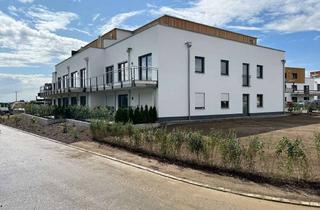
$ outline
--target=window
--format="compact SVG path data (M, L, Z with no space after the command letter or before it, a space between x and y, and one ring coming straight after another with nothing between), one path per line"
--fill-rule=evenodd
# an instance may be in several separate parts
M63 89L67 88L68 86L68 75L64 75L63 78Z
M77 77L76 79L77 72L73 72L72 74L71 72L71 87L76 87L77 83L76 85Z
M257 97L257 107L259 108L263 107L263 95L262 94L258 94Z
M113 67L114 69L113 65L111 66L106 67L106 84L108 85L113 83Z
M297 102L297 97L292 97L292 102Z
M304 101L309 101L309 97L304 97Z
M86 96L80 96L80 105L82 106L86 106Z
M152 80L152 54L150 53L139 57L139 70L138 79L141 80ZM134 73L135 75L135 72Z
M77 97L71 97L71 103L72 107L73 105L77 105Z
M292 85L292 89L293 91L297 91L297 85Z
M285 73L285 79L287 79L287 73Z
M61 77L58 77L58 89L61 89Z
M292 78L294 79L298 79L298 74L296 73L292 73Z
M304 93L309 93L309 85L304 85Z
M128 107L128 94L124 94L122 95L118 95L118 107L120 108L124 108Z
M58 98L58 106L61 106L61 98Z
M263 77L263 66L261 65L257 65L257 77L258 79L262 79Z
M320 91L320 84L317 84L317 90Z
M126 62L121 62L123 63L119 63L118 66L118 80L119 82L124 81L128 81L129 77L128 71L129 73L128 67L128 63Z
M229 93L221 93L221 108L224 109L228 109L229 107Z
M249 68L249 64L245 63L243 63L243 76L242 74L243 78L243 86L247 87L250 86L250 81Z
M64 97L63 100L63 106L68 106L69 104L69 98L68 97Z
M227 60L221 60L221 75L229 75L229 61Z
M205 93L201 92L197 93L195 93L195 109L205 109Z
M82 88L86 86L86 69L81 69L80 72L80 87Z
M204 73L205 67L205 59L204 57L200 57L196 56L195 59L195 72L198 73Z

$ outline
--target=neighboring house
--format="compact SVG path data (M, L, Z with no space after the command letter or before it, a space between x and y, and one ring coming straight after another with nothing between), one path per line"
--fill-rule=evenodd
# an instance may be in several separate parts
M51 84L47 84L41 89L39 96L52 100L52 104L59 105L85 105L90 107L107 106L117 109L121 107L152 105L157 107L159 120L203 119L217 117L283 113L284 109L284 64L285 52L283 51L257 45L257 38L169 16L163 16L133 31L122 30L117 28L99 37L78 51L73 51L71 57L56 65Z
M305 77L305 68L286 67L285 72L286 84L286 88L285 101L288 102L302 103L309 102L313 101L317 99L320 99L320 81L318 78L312 77ZM316 74L311 74L311 76Z

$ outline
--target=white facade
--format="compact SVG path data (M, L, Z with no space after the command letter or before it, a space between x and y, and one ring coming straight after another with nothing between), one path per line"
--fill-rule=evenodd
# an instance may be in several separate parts
M77 104L80 104L80 96L86 96L86 105L91 107L100 106L111 106L117 109L120 102L119 95L127 95L128 106L156 106L159 118L163 120L184 119L191 118L204 118L243 115L244 111L244 94L249 96L249 114L265 114L280 113L284 111L283 104L284 96L283 83L284 73L282 60L286 54L282 51L255 45L243 43L180 29L158 24L134 35L127 32L118 31L118 40L110 40L104 41L105 49L89 48L56 65L56 75L53 73L53 83L57 83L57 78L66 75L70 76L71 72L77 72L77 78L81 69L86 69L86 79L93 78L90 84L100 83L91 91L79 91L55 94L48 96L58 105L58 98L68 98L71 104L71 97L77 97ZM125 69L131 69L124 73L125 77L132 78L136 77L138 82L137 74L145 75L148 70L148 77L152 82L144 81L133 87L124 85L133 81L124 81L121 87L115 82L119 81L118 65L123 62L127 62ZM101 89L101 84L98 80L105 79L106 67L113 66L113 88ZM195 60L197 56L204 59L204 73L195 73ZM249 64L249 86L243 86L243 64ZM139 56L148 55L148 68L139 74L140 67L144 61L139 62ZM221 75L221 60L227 60L229 64L228 75ZM257 65L263 68L263 78L257 78ZM188 58L190 63L190 91L188 91ZM192 42L189 58L186 42ZM258 107L257 95L260 95L260 102ZM190 95L190 103L187 96Z

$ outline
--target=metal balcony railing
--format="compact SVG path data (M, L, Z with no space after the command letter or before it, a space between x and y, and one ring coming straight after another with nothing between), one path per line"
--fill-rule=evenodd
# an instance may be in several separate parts
M47 83L45 86L40 87L40 91L38 95L41 97L53 94L56 94L68 92L76 92L95 91L99 91L111 89L127 88L131 87L140 86L158 86L158 69L153 67L135 67L125 68L119 69L107 72L104 74L99 75L88 78L72 75L68 78L62 79L54 83L50 84L50 88L46 88Z

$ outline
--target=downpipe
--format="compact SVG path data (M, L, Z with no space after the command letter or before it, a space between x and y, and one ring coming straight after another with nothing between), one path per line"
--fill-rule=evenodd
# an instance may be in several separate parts
M188 120L191 120L191 116L190 103L191 99L190 98L190 82L191 84L190 77L190 70L191 66L190 65L190 50L192 46L192 42L188 41L184 43L187 47L187 51L188 67L188 72L187 70L188 76L188 82L187 87L188 85L187 89L188 93Z

